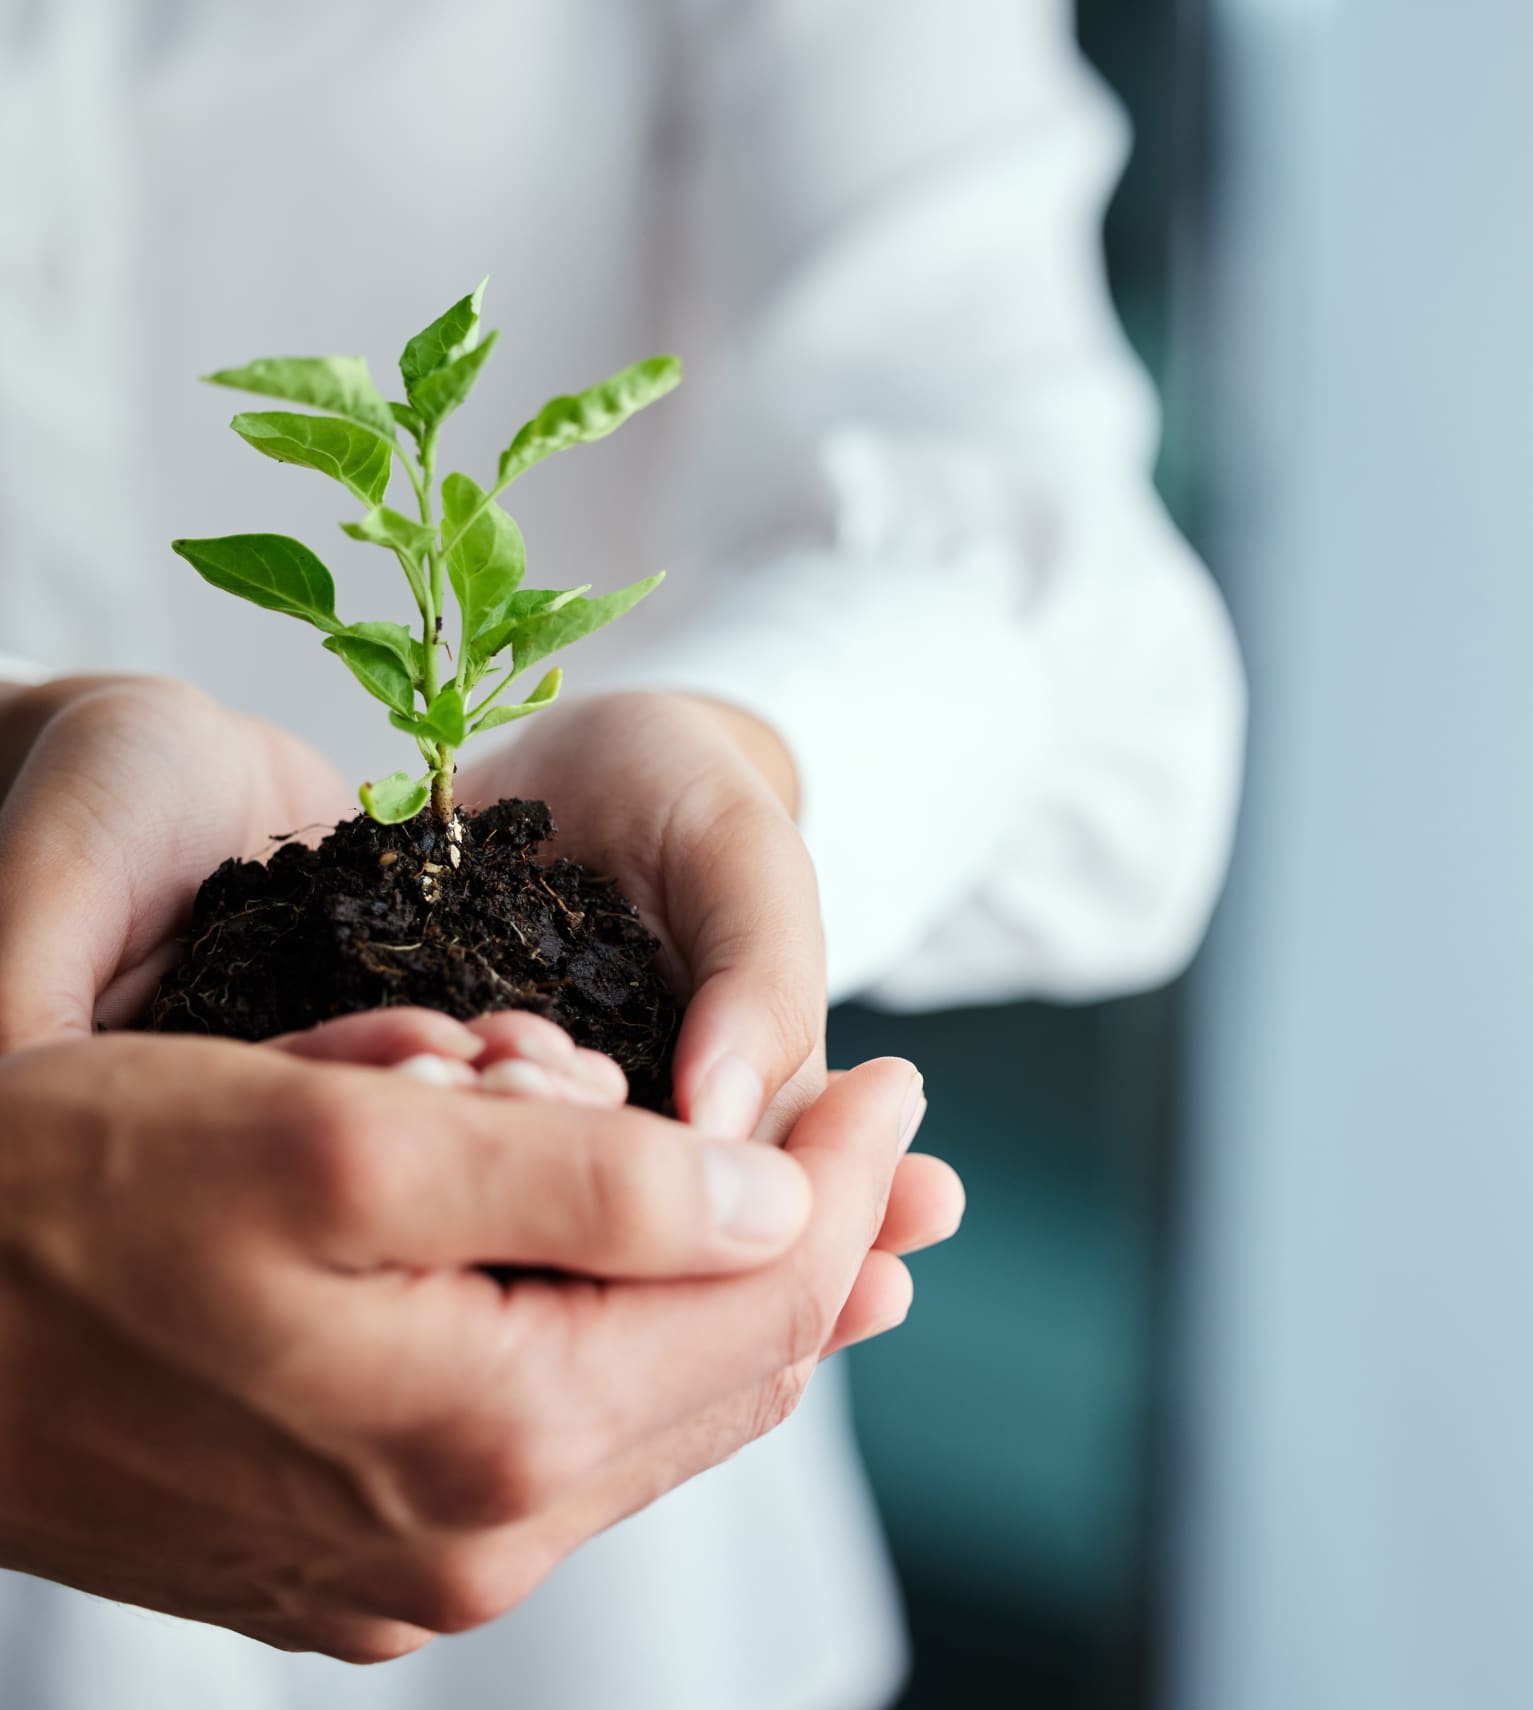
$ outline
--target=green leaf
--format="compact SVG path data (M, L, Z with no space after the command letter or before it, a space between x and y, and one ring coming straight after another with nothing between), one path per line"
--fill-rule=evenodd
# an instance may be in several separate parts
M478 341L481 305L487 278L408 342L399 360L399 366L408 394L425 375L433 373L474 348Z
M392 649L372 639L348 631L329 636L323 645L342 659L365 689L384 704L406 716L414 710L414 684L411 672Z
M387 405L394 421L400 426L406 429L418 443L423 436L424 426L415 410L407 404L392 401Z
M423 422L429 427L435 427L467 398L498 339L498 332L492 330L482 342L452 362L424 376L409 389L410 398Z
M369 431L350 421L280 412L237 414L229 425L259 452L276 460L313 468L339 481L369 508L380 505L388 486L392 460L391 446Z
M486 731L530 715L556 700L562 684L562 670L555 668L546 674L531 694L519 704L493 707L473 726L470 734Z
M354 539L401 551L418 561L435 545L436 530L386 506L377 506L359 521L340 524L343 532Z
M349 356L321 358L261 358L240 368L220 370L203 378L210 383L308 405L368 427L392 441L396 430L392 412L374 386L364 357Z
M188 561L211 584L266 608L302 618L321 629L332 632L340 628L335 611L333 578L318 557L300 542L280 535L252 534L206 539L182 539L172 542L173 550Z
M598 440L615 431L635 413L667 394L681 382L681 364L675 357L661 355L635 365L581 393L552 399L517 434L499 461L498 482L502 487L544 458L570 445Z
M512 634L513 658L513 675L517 675L542 659L603 627L628 611L664 580L662 571L613 593L592 599L578 597L557 609L543 612L526 621Z
M400 770L376 782L363 783L358 792L362 806L369 816L379 823L394 824L412 818L424 808L430 796L429 780L411 780L405 771Z
M503 620L481 635L474 650L476 660L486 663L514 640L516 633L530 617L558 610L588 592L591 583L569 590L521 590L512 595L507 604Z
M399 728L426 740L456 748L462 744L466 731L466 714L463 695L454 682L450 683L441 690L424 715L416 716L391 712L390 722Z
M346 626L342 633L368 641L385 648L394 655L409 673L418 687L424 677L425 665L425 650L420 640L405 625L383 621L366 621Z
M385 506L377 506L359 521L340 524L342 531L353 539L391 549L400 556L418 604L424 609L426 598L425 557L436 542L436 530Z
M478 637L503 621L525 575L525 545L518 525L502 508L486 501L486 495L468 475L453 472L442 482L443 535L456 541L446 558L446 572L462 612L472 660L488 657L477 645ZM464 525L469 517L475 518L465 529Z

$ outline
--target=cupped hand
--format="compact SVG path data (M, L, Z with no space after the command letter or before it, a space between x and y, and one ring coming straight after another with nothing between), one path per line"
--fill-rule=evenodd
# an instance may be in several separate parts
M673 1077L680 1116L709 1132L781 1140L824 1085L825 972L818 895L813 867L794 820L796 779L787 751L768 728L738 709L687 696L629 692L558 706L529 721L516 745L469 769L460 781L459 796L472 804L514 794L548 800L561 833L553 849L614 877L662 940L664 966L688 1004L677 1046Z
M0 1563L129 1602L217 1623L281 1646L378 1661L500 1614L585 1538L768 1429L790 1411L828 1341L876 1330L888 1301L867 1299L868 1247L920 1109L919 1077L898 1061L870 1065L840 1080L800 1122L786 1150L713 1142L642 1111L499 1101L382 1072L215 1041L119 1036L27 1049L0 1062L0 1339ZM478 1267L487 1264L574 1273L501 1288Z
M129 1020L142 1009L170 958L201 881L224 857L260 853L282 832L323 830L355 810L338 775L314 751L279 728L228 710L186 685L160 678L67 678L7 699L0 726L0 1051ZM611 1104L627 1096L622 1072L608 1058L577 1049L559 1029L531 1014L488 1017L472 1031L418 1008L351 1018L276 1043L298 1054L364 1063L415 1063L412 1072L459 1085L471 1061L488 1091Z
M274 835L332 824L352 811L344 784L319 754L278 728L231 711L184 684L151 678L74 678L47 685L7 702L0 765L0 1051L48 1038L88 1034L98 1018L110 1024L128 1020L147 1003L203 878L226 856L259 854Z
M341 779L313 750L278 728L227 710L187 685L149 678L73 678L8 697L0 724L0 1052L131 1018L146 1003L204 875L227 854L255 852L276 832L327 825L351 810ZM479 777L487 789L509 768L514 787L551 794L578 827L569 841L611 863L666 936L674 971L698 988L677 1053L678 1102L684 1114L718 1134L744 1130L769 1106L763 1126L779 1139L822 1084L823 963L813 873L791 818L792 766L770 733L733 709L672 697L629 695L546 716L548 736ZM430 1079L525 1098L611 1105L624 1093L618 1068L532 1015L501 1014L464 1026L423 1010L400 1010L344 1020L277 1044L298 1055L364 1063L405 1064ZM956 1225L955 1186L914 1159L902 1169L890 1215L901 1234L890 1250L914 1250L917 1226L939 1238Z
M579 1049L558 1025L527 1012L498 1012L465 1024L431 1010L402 1006L345 1016L268 1042L268 1046L309 1060L387 1067L426 1084L507 1097L615 1108L624 1102L626 1087L620 1066L601 1054ZM905 1257L953 1236L962 1218L966 1200L960 1177L942 1158L910 1152L896 1168L873 1253ZM862 1272L847 1308L846 1320L822 1352L827 1355L870 1333L869 1325L892 1326L908 1309L912 1293L907 1272L875 1258ZM926 1113L923 1095L917 1126Z

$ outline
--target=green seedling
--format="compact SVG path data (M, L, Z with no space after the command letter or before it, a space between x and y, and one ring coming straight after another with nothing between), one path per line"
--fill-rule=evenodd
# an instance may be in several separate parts
M403 770L360 787L364 811L381 823L403 822L430 804L439 821L452 822L455 755L467 738L535 713L557 699L563 674L552 668L519 703L500 698L524 671L625 613L660 583L663 572L593 599L585 587L558 591L525 588L526 556L521 530L497 499L517 478L557 450L605 437L680 383L680 363L670 356L652 357L578 394L554 398L515 433L488 488L455 471L436 484L438 436L444 422L467 398L496 342L497 332L479 335L483 283L408 342L399 361L407 402L385 402L361 357L263 359L206 376L208 381L305 406L315 414L272 411L235 415L232 429L264 456L318 470L342 484L366 509L361 519L341 524L345 534L394 553L420 615L419 635L395 622L343 623L336 614L334 577L313 551L285 535L251 534L173 542L174 548L213 586L314 625L364 689L387 707L391 724L415 737L427 770L418 778ZM417 517L389 507L385 499L397 466L413 488ZM445 633L449 588L456 611L456 655Z

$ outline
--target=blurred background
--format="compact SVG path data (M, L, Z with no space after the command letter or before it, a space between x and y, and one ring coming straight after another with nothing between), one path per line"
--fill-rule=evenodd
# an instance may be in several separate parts
M1139 142L1107 232L1119 310L1168 401L1161 488L1232 602L1252 682L1251 766L1235 871L1208 948L1179 990L1076 1012L1030 1006L899 1021L851 1009L836 1016L837 1056L905 1050L929 1069L929 1142L966 1174L972 1204L963 1240L918 1262L918 1304L902 1337L854 1354L859 1427L900 1564L918 1647L907 1704L1170 1705L1176 1710L1364 1710L1533 1704L1533 1664L1525 1654L1533 1410L1520 1325L1533 1275L1528 1253L1533 827L1525 786L1533 591L1526 565L1533 247L1526 233L1533 14L1516 0L1438 7L1354 0L1079 0L1082 44L1131 113Z

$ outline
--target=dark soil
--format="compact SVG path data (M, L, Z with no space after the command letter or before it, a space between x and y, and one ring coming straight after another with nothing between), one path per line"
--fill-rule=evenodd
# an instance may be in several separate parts
M163 979L146 1021L156 1031L216 1034L255 1042L341 1015L385 1005L420 1004L466 1020L494 1009L528 1009L560 1023L580 1044L608 1053L626 1070L634 1103L661 1110L670 1096L670 1062L678 1018L677 1002L653 965L658 943L614 884L563 858L542 865L535 855L556 829L545 803L511 799L457 820L460 842L427 812L400 826L381 826L362 815L338 826L317 848L286 842L266 863L228 859L200 887L182 961Z

